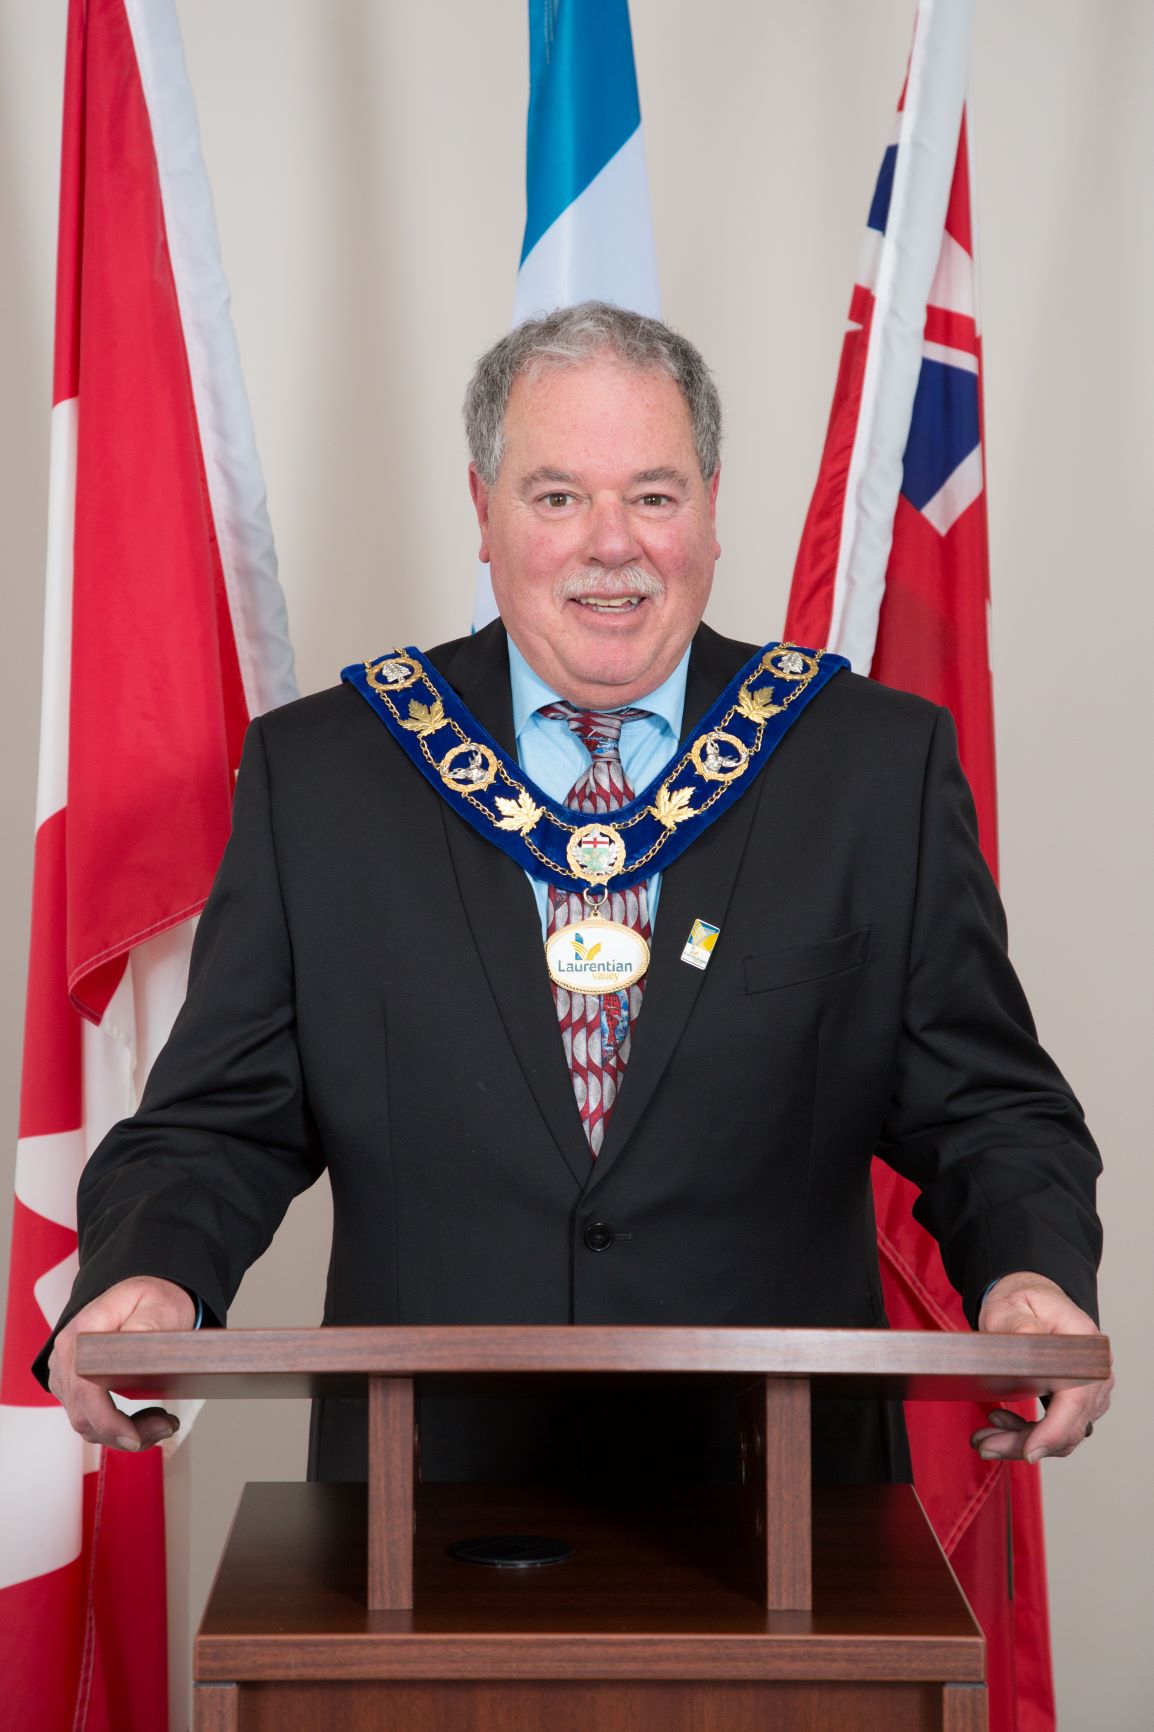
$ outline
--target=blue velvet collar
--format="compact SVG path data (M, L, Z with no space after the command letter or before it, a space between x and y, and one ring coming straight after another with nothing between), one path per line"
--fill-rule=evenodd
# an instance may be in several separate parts
M850 664L839 655L775 642L756 654L735 676L664 769L627 807L595 821L550 799L497 744L418 649L411 646L343 669L342 676L371 706L422 775L463 819L531 874L566 890L623 890L669 865L751 785L790 727L830 679Z

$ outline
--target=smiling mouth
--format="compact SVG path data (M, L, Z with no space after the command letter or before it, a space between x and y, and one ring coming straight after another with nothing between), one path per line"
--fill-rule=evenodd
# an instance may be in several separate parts
M602 612L624 612L636 609L645 598L637 595L616 597L596 597L592 596L573 598L579 606Z

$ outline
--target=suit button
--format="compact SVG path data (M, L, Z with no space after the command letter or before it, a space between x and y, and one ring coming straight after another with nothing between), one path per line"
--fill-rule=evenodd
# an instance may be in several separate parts
M614 1236L612 1230L605 1223L597 1222L589 1226L584 1232L584 1242L587 1248L596 1252L604 1251L612 1245Z

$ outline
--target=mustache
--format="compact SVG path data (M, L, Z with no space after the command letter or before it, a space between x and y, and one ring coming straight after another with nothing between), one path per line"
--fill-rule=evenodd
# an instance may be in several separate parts
M593 568L581 568L559 579L555 586L555 596L559 603L591 596L614 598L636 595L644 599L661 600L666 588L659 578L637 566L630 565L611 571Z

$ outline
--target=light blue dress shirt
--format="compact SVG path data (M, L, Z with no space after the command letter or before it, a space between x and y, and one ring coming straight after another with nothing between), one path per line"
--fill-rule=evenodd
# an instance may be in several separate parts
M546 719L537 713L541 707L559 701L559 697L532 669L510 638L508 642L514 728L518 760L530 779L556 802L563 805L570 790L591 762L587 749L564 723ZM681 735L689 657L688 648L675 669L655 691L634 701L633 706L651 712L642 720L623 723L619 749L625 777L635 795L640 793L673 756ZM548 930L548 882L527 874L536 898L544 936ZM655 918L660 888L660 873L648 879L648 904L651 927Z

